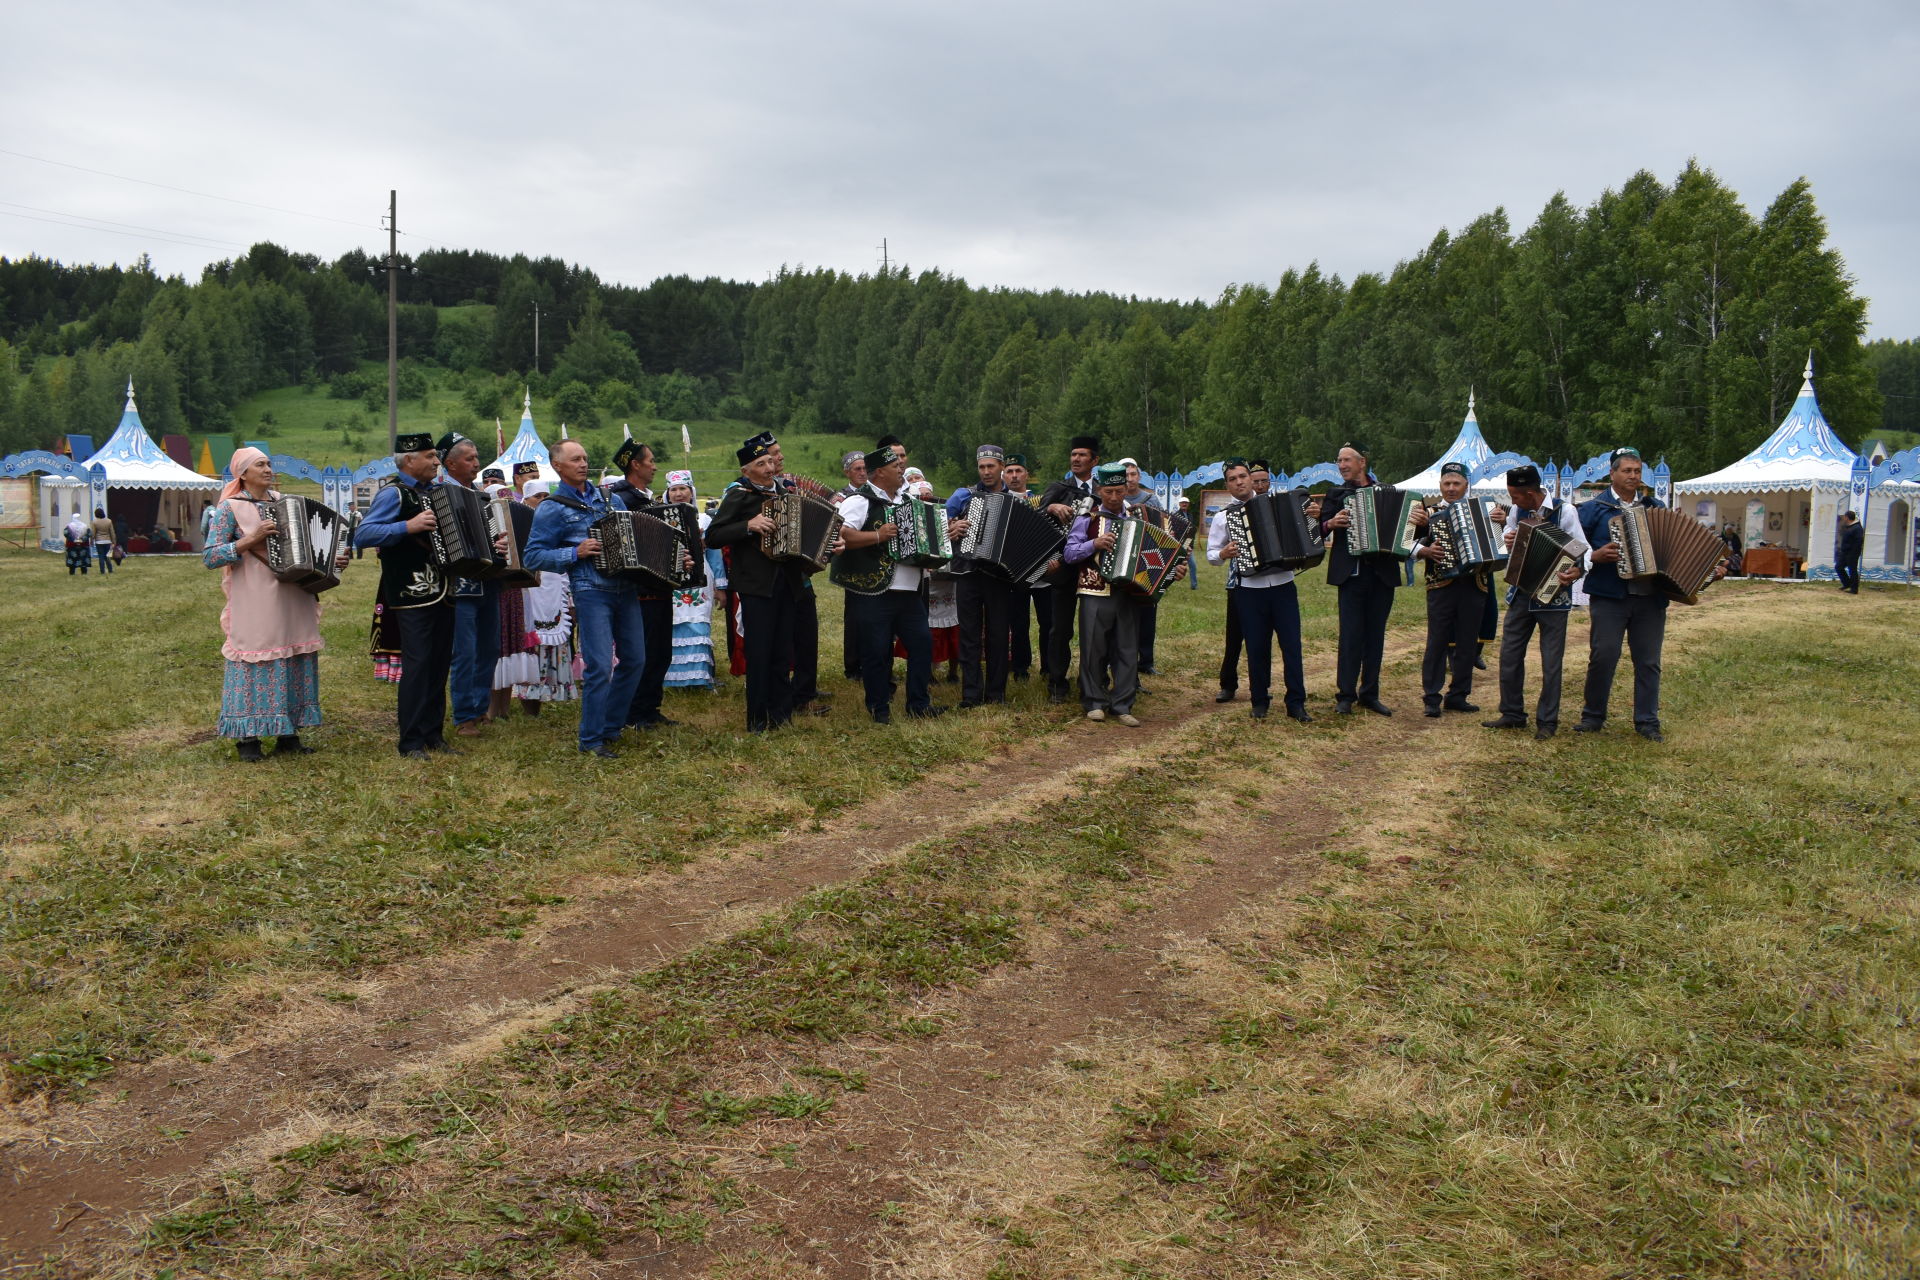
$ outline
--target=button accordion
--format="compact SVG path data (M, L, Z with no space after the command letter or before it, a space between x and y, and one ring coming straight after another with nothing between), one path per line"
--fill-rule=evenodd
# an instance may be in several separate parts
M1529 598L1542 605L1550 604L1565 585L1558 580L1557 573L1565 563L1578 565L1587 548L1585 544L1556 525L1536 519L1523 519L1516 522L1514 542L1511 546L1504 581L1515 589L1516 597Z
M1504 564L1508 559L1503 530L1490 519L1491 502L1483 498L1467 497L1457 501L1444 503L1431 511L1427 530L1442 554L1440 559L1426 561L1426 576L1429 583L1440 584Z
M1090 519L1089 537L1111 531L1115 536L1114 547L1096 555L1096 570L1102 579L1127 592L1149 597L1159 596L1173 583L1175 570L1185 562L1188 552L1183 542L1173 533L1139 518L1113 518L1097 514Z
M1618 574L1623 580L1648 579L1661 594L1686 604L1696 604L1699 592L1713 580L1714 569L1728 552L1720 537L1691 518L1670 508L1623 507L1608 521L1612 541L1621 547Z
M824 569L830 560L842 523L837 507L830 500L798 491L775 494L765 500L760 512L774 522L774 531L762 535L761 548L769 558L783 561L802 560Z
M965 516L968 526L958 547L959 556L967 558L973 565L1010 580L1031 586L1039 582L1049 562L1063 550L1067 535L1055 520L1032 507L1019 496L1004 492L974 493L968 501Z
M489 516L489 500L479 493L458 484L448 482L436 485L427 491L428 507L435 516L436 526L427 534L433 562L454 576L473 579L484 579L494 576L501 564L492 548L494 532Z
M684 582L686 549L679 526L645 512L617 509L592 525L592 536L601 542L601 550L592 557L596 569L605 576L634 581L650 586L677 586L676 577Z
M1304 571L1321 563L1327 549L1315 523L1305 515L1310 496L1304 487L1252 497L1224 511L1226 537L1236 545L1238 574L1246 574L1282 570Z
M947 518L943 506L913 498L909 498L887 508L884 523L895 524L896 532L889 545L889 556L895 563L919 568L936 568L946 564L953 558L953 547L947 528Z
M339 571L335 566L338 553L346 546L353 522L326 505L304 497L288 496L257 503L263 519L272 520L278 528L264 543L266 563L277 579L297 586L315 595L339 585Z
M487 501L486 510L489 533L495 537L507 534L507 550L504 558L495 557L493 573L482 575L509 587L529 587L538 585L538 572L525 566L522 558L526 541L530 535L533 518L532 508L504 497L496 497Z
M1353 490L1345 502L1351 521L1347 530L1349 552L1355 556L1384 555L1403 560L1411 558L1418 533L1411 518L1419 497L1412 491L1377 485Z
M663 521L676 529L687 554L685 564L681 571L670 580L673 587L681 589L705 586L707 582L704 541L699 525L697 511L690 503L662 503L643 505L640 511Z

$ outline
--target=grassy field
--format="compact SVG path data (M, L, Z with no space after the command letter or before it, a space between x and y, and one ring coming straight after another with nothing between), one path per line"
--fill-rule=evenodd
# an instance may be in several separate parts
M839 592L822 586L823 672L839 708L764 741L745 736L739 690L670 696L680 728L600 770L572 754L572 713L510 722L427 779L391 751L391 690L372 682L362 647L371 565L326 599L321 755L243 768L210 735L219 688L217 578L189 560L134 563L110 580L66 578L55 556L1 555L0 642L26 696L0 706L6 910L0 948L0 1032L21 1117L111 1093L119 1065L167 1053L210 1054L280 1008L405 962L529 928L594 877L722 863L742 842L804 832L842 813L904 824L951 766L1058 740L1058 765L1026 819L966 821L734 925L677 958L619 975L516 1035L394 1084L376 1105L222 1164L125 1248L49 1264L50 1274L274 1276L634 1274L947 1277L1907 1275L1917 1255L1916 877L1907 728L1917 710L1913 596L1726 583L1676 619L1667 654L1665 747L1615 731L1545 743L1409 714L1416 596L1403 596L1389 641L1392 720L1334 718L1317 676L1311 729L1204 713L1219 647L1220 574L1169 594L1141 748L1089 764L1070 747L1091 731L1026 684L1003 711L877 730L837 672ZM1030 1071L976 1062L968 1079L915 1073L922 1047L991 1042L1006 983L1024 973L1058 1004L1157 991L1158 1020L1103 1020L1039 1050ZM881 1079L942 1133L943 1154L896 1170L911 1193L839 1221L852 1181L816 1199L792 1180L852 1160ZM1080 989L1066 955L1131 947L1123 992ZM1243 886L1188 928L1152 932L1218 866ZM1331 594L1316 574L1303 592L1310 663L1332 649ZM1577 698L1585 626L1574 627L1567 684Z

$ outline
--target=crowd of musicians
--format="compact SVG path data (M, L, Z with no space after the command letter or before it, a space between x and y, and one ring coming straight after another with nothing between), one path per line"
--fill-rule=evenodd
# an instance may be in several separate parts
M976 449L976 480L938 503L896 436L842 459L848 483L837 491L788 474L778 440L763 432L738 448L739 477L702 513L688 472L669 472L656 498L657 456L647 444L628 440L614 457L619 479L595 484L580 442L563 440L551 451L552 485L527 463L512 477L480 470L476 447L461 435L399 437L395 474L351 531L352 548L377 555L379 581L370 645L379 673L397 684L397 749L411 759L458 750L446 733L472 738L511 708L578 700L578 750L609 759L625 732L665 728L664 689L715 685L713 626L724 628L726 662L744 680L746 729L765 734L801 715L822 715L817 581L844 592L843 664L873 722L943 715L931 692L937 651L957 664L963 710L999 703L1038 666L1053 704L1076 699L1086 719L1136 727L1141 674L1152 674L1160 592L1188 576L1196 556L1228 573L1220 703L1235 700L1243 651L1253 718L1268 717L1277 647L1284 714L1309 722L1296 574L1323 562L1339 603L1334 711L1392 715L1379 686L1386 630L1397 592L1424 577L1428 629L1420 675L1426 716L1480 710L1470 699L1486 645L1498 639L1499 706L1487 727L1558 731L1567 618L1576 606L1591 610L1590 656L1577 732L1602 728L1623 647L1632 657L1634 729L1658 741L1660 660L1668 604L1725 572L1716 562L1682 593L1621 563L1640 556L1638 522L1662 505L1641 486L1641 460L1631 448L1613 452L1607 490L1576 507L1546 494L1534 467L1508 471L1504 503L1469 498L1466 468L1443 466L1438 506L1378 484L1361 443L1339 449L1340 483L1322 495L1274 490L1263 460L1229 458L1222 477L1230 499L1202 528L1143 488L1133 461L1103 462L1097 438L1071 440L1067 475L1034 492L1026 459L989 443ZM287 520L266 455L240 449L212 522L204 560L223 574L226 672L219 727L244 759L311 750L299 733L319 722L317 578L333 582L352 554L344 544L301 577L287 573L276 519ZM659 516L676 559L653 575L625 572L604 539ZM447 551L452 507L442 486L478 492L512 517L466 538L465 561ZM1537 636L1541 682L1530 720L1524 694L1527 658ZM1532 579L1494 572L1524 557Z

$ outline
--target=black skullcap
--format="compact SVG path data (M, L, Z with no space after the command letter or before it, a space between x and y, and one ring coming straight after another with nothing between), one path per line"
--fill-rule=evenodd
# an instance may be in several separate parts
M900 455L893 444L883 443L864 456L867 471L870 476L879 469L900 461Z
M504 483L506 479L505 471L497 467L491 467L483 470L480 477L483 482Z
M1537 466L1529 464L1513 467L1507 471L1505 478L1507 485L1522 488L1540 488L1542 484L1541 474Z
M1272 468L1268 460L1260 458L1249 459L1246 465L1251 470L1259 470L1266 471L1271 474Z
M441 437L436 447L443 459L458 445L464 443L472 443L469 438L455 431L450 431Z
M630 463L640 456L640 451L645 445L641 442L628 437L613 454L612 463L615 469L624 472Z
M1339 447L1352 450L1364 458L1370 458L1370 450L1358 441L1350 440L1344 443Z
M410 433L396 436L394 449L398 453L408 453L419 452L435 448L432 438L429 433Z
M887 435L882 437L876 442L875 451L888 447L905 448L904 442L897 435Z
M539 461L531 460L526 461L516 462L513 467L513 476L518 477L532 475L538 475L540 471Z
M770 432L764 432L744 442L736 452L737 459L743 467L772 452L777 442Z
M1101 449L1099 438L1088 435L1079 435L1071 438L1069 442L1069 450L1086 449L1096 456L1100 456Z

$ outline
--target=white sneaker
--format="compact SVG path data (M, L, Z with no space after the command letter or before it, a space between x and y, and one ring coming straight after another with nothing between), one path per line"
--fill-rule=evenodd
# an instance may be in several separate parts
M1118 714L1113 718L1121 725L1130 728L1140 727L1141 721L1130 714Z
M1106 718L1106 712L1101 709L1093 709L1086 712L1086 719L1097 722L1102 721Z

